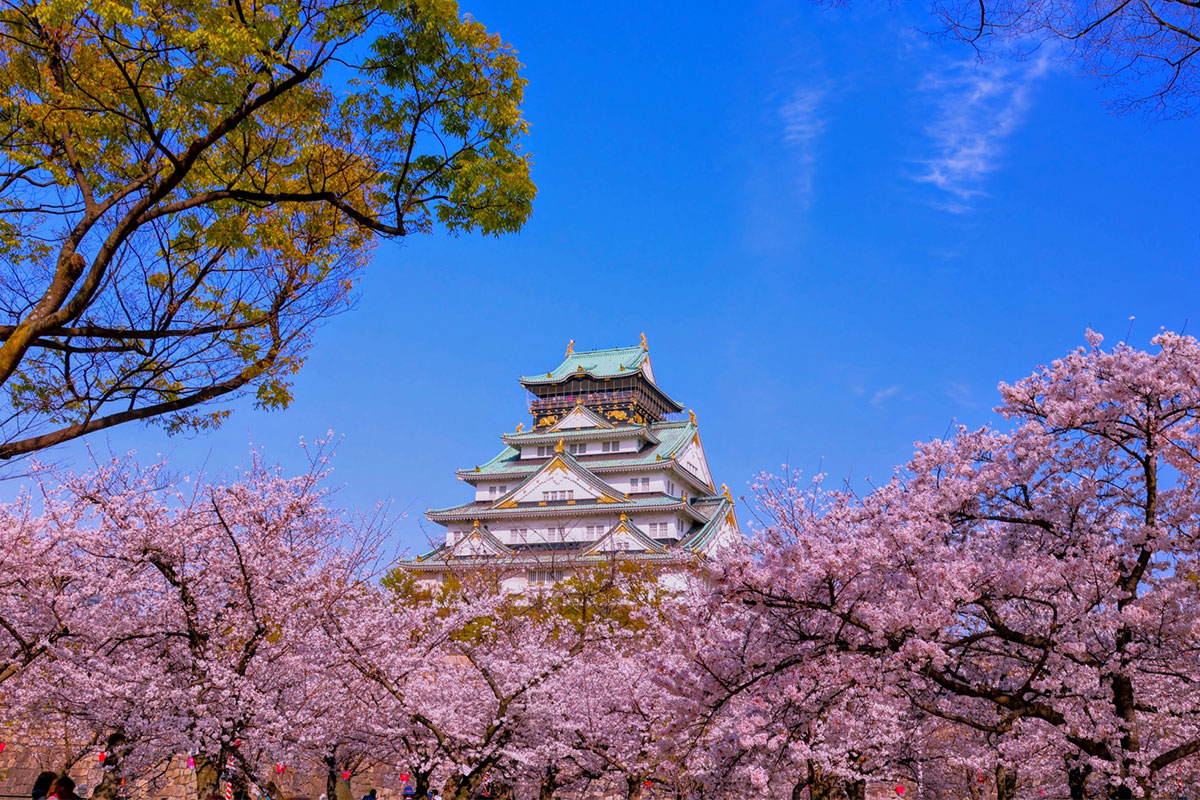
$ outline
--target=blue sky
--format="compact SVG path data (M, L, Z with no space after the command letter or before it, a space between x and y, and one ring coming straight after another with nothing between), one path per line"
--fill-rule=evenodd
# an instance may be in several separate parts
M1200 123L1113 115L1103 106L1108 94L1047 52L1025 62L977 62L969 51L922 35L932 22L918 10L889 9L884 2L824 10L806 2L748 2L742 4L466 2L464 8L516 46L526 67L529 141L540 191L532 221L521 234L501 239L431 237L382 247L363 282L358 307L322 329L289 411L268 415L242 407L220 432L195 439L169 439L156 429L118 429L91 441L92 448L169 455L177 468L230 475L252 442L286 465L301 463L297 441L333 430L343 438L335 464L340 504L355 510L386 502L409 514L397 524L397 540L417 549L436 528L423 520L424 509L467 499L453 472L494 456L500 432L528 419L517 375L551 369L574 338L578 349L631 345L646 331L660 385L696 411L714 474L741 495L754 472L791 466L841 477L885 479L918 440L942 435L954 420L974 426L991 420L997 381L1015 379L1083 342L1085 327L1142 345L1161 327L1200 331L1200 236L1194 178L1200 174ZM77 461L80 447L58 453Z

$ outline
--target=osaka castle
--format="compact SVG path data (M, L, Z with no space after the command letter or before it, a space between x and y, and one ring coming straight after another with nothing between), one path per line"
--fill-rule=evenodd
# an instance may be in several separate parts
M655 563L668 576L711 557L741 536L728 487L714 488L694 414L658 387L644 335L639 346L576 352L572 341L562 362L548 371L520 378L529 395L531 422L499 436L504 448L489 461L459 470L456 477L471 486L475 497L467 503L426 512L428 519L446 528L444 545L403 564L421 580L440 581L446 573L485 568L499 571L504 587L513 591L556 582L587 566L620 558Z

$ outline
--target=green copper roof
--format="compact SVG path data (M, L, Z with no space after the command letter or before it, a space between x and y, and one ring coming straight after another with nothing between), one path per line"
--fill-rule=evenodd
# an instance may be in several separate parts
M684 549L700 551L705 550L716 534L725 518L733 509L733 504L723 496L718 496L707 498L696 498L693 505L704 515L709 517L708 521L681 539L678 546Z
M652 423L648 428L660 441L658 445L647 448L636 454L629 452L612 454L590 453L586 462L581 462L589 469L603 469L609 467L652 465L678 455L697 432L696 426L687 420ZM520 461L518 449L506 446L499 454L476 469L459 470L459 474L468 479L473 476L523 476L540 468L542 461ZM606 458L609 454L616 457Z
M504 518L528 518L531 513L535 516L599 511L618 513L625 511L631 513L650 510L679 510L698 518L704 518L690 504L672 496L622 498L617 502L602 503L588 500L580 500L574 503L534 504L524 504L516 507L503 509L492 509L492 501L479 501L441 509L429 509L426 513L428 518L434 521Z
M571 442L581 439L623 439L632 437L641 438L656 444L659 440L646 425L623 425L619 427L601 428L573 428L556 431L535 430L518 433L507 433L502 435L502 440L507 444L525 445L554 444L561 439L565 442Z
M571 375L589 375L595 378L605 378L618 377L639 370L648 356L648 351L639 345L632 347L577 352L567 355L562 363L551 372L521 377L521 384L541 384L556 383Z

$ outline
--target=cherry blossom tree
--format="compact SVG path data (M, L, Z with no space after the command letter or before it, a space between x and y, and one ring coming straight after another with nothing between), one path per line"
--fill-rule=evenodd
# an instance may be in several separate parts
M1153 354L1122 345L1106 351L1099 336L1089 332L1089 344L1011 386L1002 384L1000 413L1017 426L1010 432L958 430L953 439L924 444L891 482L863 498L775 483L764 487L763 508L768 522L754 571L732 571L722 577L745 603L775 609L777 630L790 630L797 659L813 641L841 653L869 657L872 680L925 714L991 737L996 744L1001 798L1018 791L1020 756L1033 751L1035 769L1056 763L1069 796L1082 798L1091 780L1119 799L1156 793L1176 770L1189 769L1200 746L1197 643L1196 543L1200 527L1200 468L1196 457L1200 423L1200 347L1194 339L1165 333L1155 338ZM1033 779L1044 786L1048 776L1040 771Z
M104 587L122 586L120 592L99 593L92 627L71 637L37 675L23 676L34 737L38 736L38 708L55 708L79 729L104 738L107 750L105 793L124 777L162 770L172 757L187 755L196 772L198 795L207 797L223 774L228 781L266 783L273 766L299 754L300 734L325 724L317 717L330 684L328 666L312 648L316 609L345 609L371 573L382 530L376 527L355 527L324 504L325 453L317 451L311 472L289 479L257 457L237 481L219 483L173 478L160 466L141 470L129 459L116 459L78 476L66 476L47 500L47 514L67 547L89 563L93 575L108 576Z

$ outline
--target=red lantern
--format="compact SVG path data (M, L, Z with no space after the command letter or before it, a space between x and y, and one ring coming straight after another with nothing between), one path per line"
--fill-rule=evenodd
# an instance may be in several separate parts
M408 783L410 777L409 773L401 773L400 780L404 783Z
M978 775L978 780L981 785L985 782L985 778L981 771Z
M345 782L349 782L351 777L351 773L348 769L343 771L342 777Z
M644 786L648 788L652 786L652 781L648 779L644 781Z
M906 788L902 784L895 787L897 795L902 797Z
M243 741L239 738L235 738L235 739L232 745L235 748L240 746L242 742Z
M0 742L0 753L2 753L6 747L6 743L2 742Z
M98 753L98 762L102 764L106 761L106 754L103 750Z
M278 775L283 775L286 769L286 765L280 763L276 764L275 768Z
M1039 789L1039 795L1044 796L1045 794L1045 790L1043 789Z

